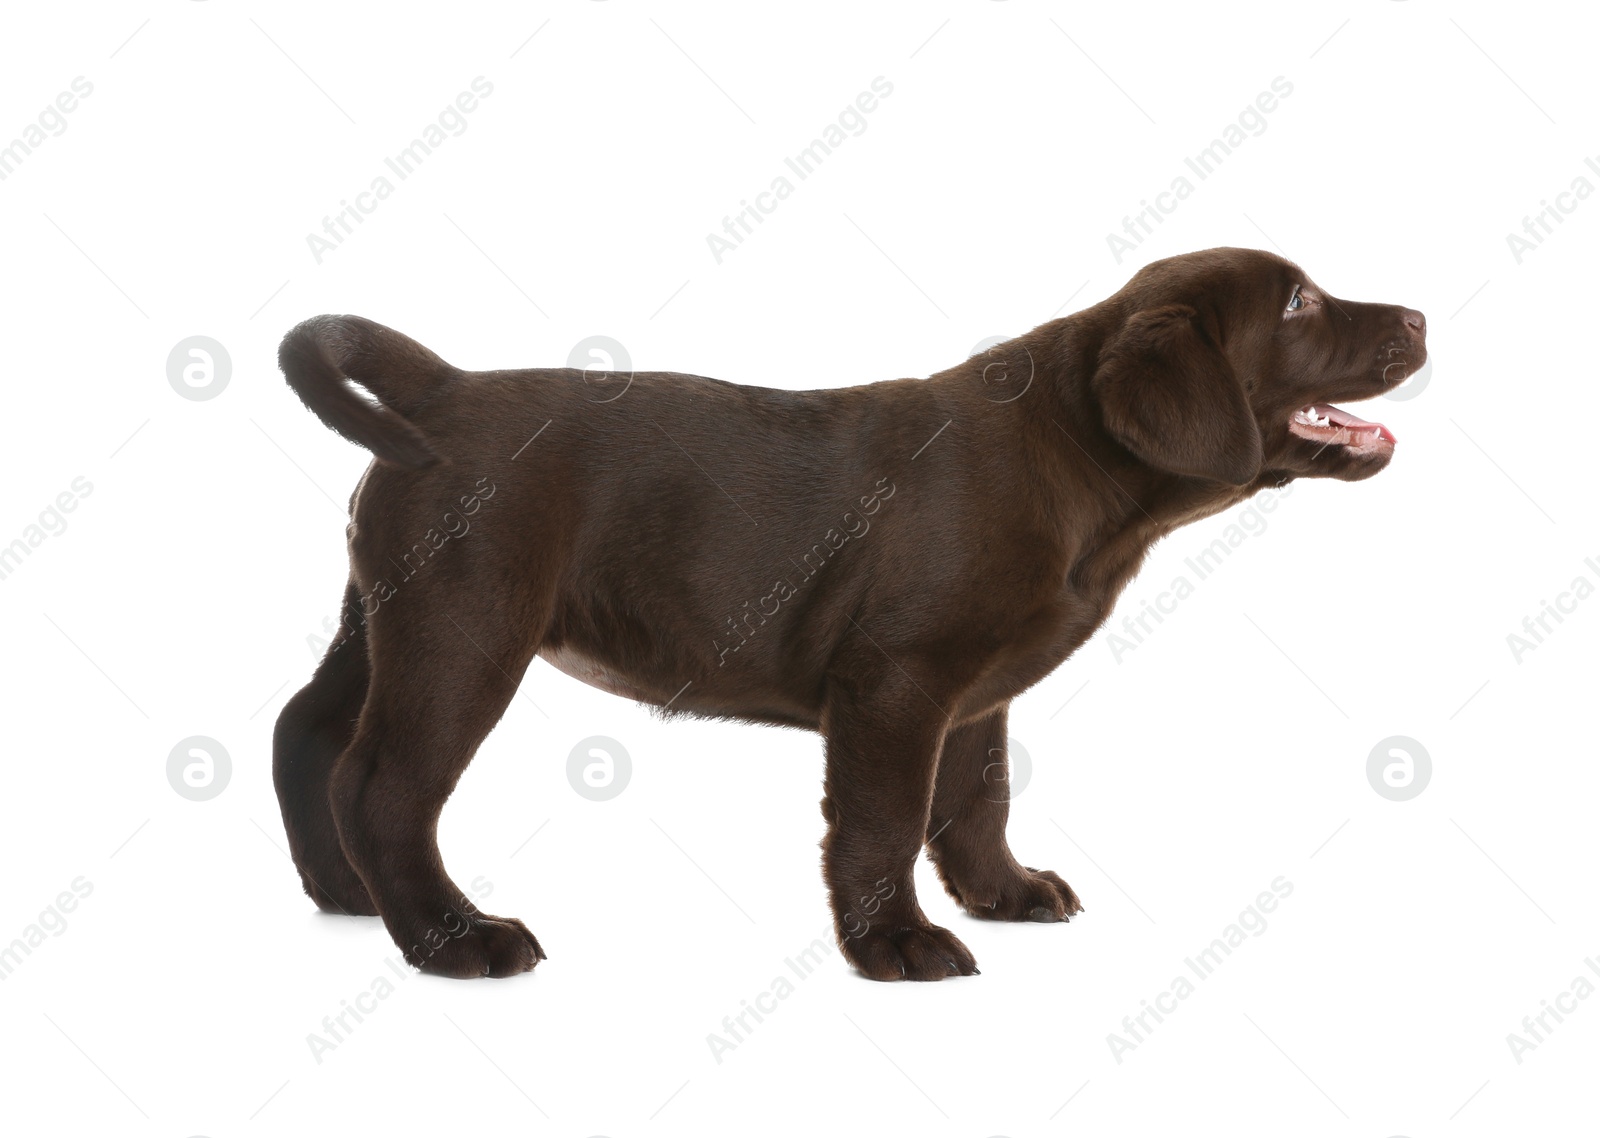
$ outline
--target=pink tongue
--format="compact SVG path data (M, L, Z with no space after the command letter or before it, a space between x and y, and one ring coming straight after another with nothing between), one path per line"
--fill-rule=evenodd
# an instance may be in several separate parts
M1374 431L1382 438L1391 443L1398 441L1391 431L1381 423L1368 422L1332 405L1315 405L1314 410L1319 417L1325 418L1335 425L1349 429Z

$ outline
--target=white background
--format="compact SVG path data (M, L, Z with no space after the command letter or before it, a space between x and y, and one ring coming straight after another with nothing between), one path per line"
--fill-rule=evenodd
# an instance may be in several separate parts
M458 10L176 3L35 7L6 21L0 140L16 137L79 75L94 91L0 185L6 432L0 544L10 543L80 476L93 490L0 586L7 734L0 945L22 936L78 877L93 890L0 984L2 1111L50 1131L211 1136L487 1128L573 1136L724 1133L1143 1134L1464 1135L1577 1131L1600 1046L1600 998L1586 1001L1518 1064L1506 1040L1599 957L1593 706L1600 600L1588 599L1519 663L1506 637L1594 568L1592 271L1600 202L1587 200L1519 264L1505 239L1600 156L1593 90L1594 17L1574 6L1405 3L1089 6L1000 3L792 6L581 3ZM1416 398L1353 407L1400 437L1392 468L1361 485L1301 482L1213 576L1120 660L1104 631L1012 709L1011 733L1034 761L1009 831L1021 860L1061 871L1089 907L1071 926L998 926L965 918L920 865L922 904L978 956L982 977L930 985L873 985L830 958L719 1064L706 1040L829 926L819 869L821 744L812 734L652 717L537 663L444 814L441 843L455 877L492 887L485 909L524 917L550 955L534 974L502 982L407 979L319 1064L306 1039L387 970L395 951L379 922L316 914L288 862L269 771L272 719L307 677L344 580L343 501L369 458L302 409L275 369L277 339L308 314L354 311L404 330L461 367L562 366L584 336L615 337L636 365L800 389L933 373L974 348L1108 296L1149 259L1225 243L1281 249L1335 295L1408 304L1428 313L1432 376ZM1119 1064L1106 1041L1279 875L1294 887L1267 924ZM480 75L494 88L453 136L319 264L305 240ZM881 75L894 93L720 265L705 240ZM1120 265L1106 239L1281 75L1294 92ZM1181 531L1157 548L1111 620L1139 614L1241 510ZM1412 737L1432 756L1432 781L1410 802L1387 801L1367 781L1368 752L1391 734ZM611 802L586 801L566 781L568 750L599 734L632 755L632 782ZM225 746L233 775L220 796L194 803L168 786L168 752L194 734ZM221 342L233 373L215 399L182 398L167 381L168 352L194 334Z

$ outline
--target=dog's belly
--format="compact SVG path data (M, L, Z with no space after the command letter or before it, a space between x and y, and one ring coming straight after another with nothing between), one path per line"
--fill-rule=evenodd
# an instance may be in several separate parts
M537 654L560 671L569 676L608 693L644 703L657 704L661 702L656 696L645 692L601 662L568 645L553 648L542 648Z

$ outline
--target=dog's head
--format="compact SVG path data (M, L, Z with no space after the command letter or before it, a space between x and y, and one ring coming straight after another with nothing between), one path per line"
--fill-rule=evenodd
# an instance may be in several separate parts
M1395 449L1394 435L1382 424L1364 421L1332 404L1372 398L1395 388L1426 362L1425 318L1413 308L1339 300L1318 286L1296 265L1264 251L1224 248L1173 257L1144 267L1107 305L1116 320L1102 346L1091 382L1108 433L1143 462L1166 472L1243 487L1264 477L1330 477L1352 481L1368 478L1388 465Z

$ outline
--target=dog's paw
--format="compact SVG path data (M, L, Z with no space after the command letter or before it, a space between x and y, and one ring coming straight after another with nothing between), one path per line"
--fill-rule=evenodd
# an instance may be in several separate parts
M974 957L962 942L948 930L928 923L915 927L872 929L857 937L844 939L841 944L842 952L862 974L873 980L887 981L908 980L927 981L979 974Z
M546 957L538 941L520 920L513 918L499 918L480 914L473 916L466 930L457 935L449 935L440 942L437 935L428 942L411 946L404 952L408 962L425 973L453 978L507 977L531 970Z
M951 888L954 897L970 915L983 919L1006 921L1029 921L1043 923L1067 922L1084 908L1070 885L1054 872L1018 866L1014 874L983 882L964 882Z

